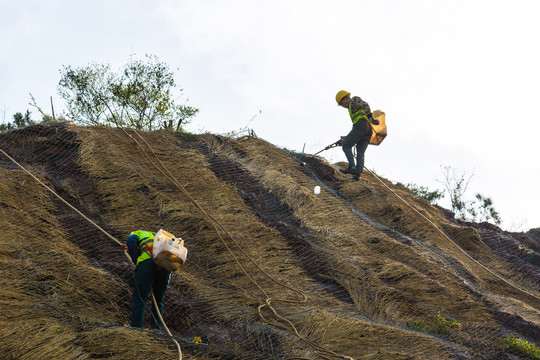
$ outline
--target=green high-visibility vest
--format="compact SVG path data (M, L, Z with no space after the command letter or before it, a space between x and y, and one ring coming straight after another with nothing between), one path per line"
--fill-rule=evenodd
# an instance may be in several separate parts
M152 253L151 251L155 234L150 232L138 230L131 233L130 236L135 234L138 238L138 246L141 253L137 259L137 266L141 262L148 259L152 259Z
M352 103L352 100L349 104L348 108L351 119L353 123L353 125L361 119L368 120L368 118L363 109L362 107L358 112L352 113L351 107Z

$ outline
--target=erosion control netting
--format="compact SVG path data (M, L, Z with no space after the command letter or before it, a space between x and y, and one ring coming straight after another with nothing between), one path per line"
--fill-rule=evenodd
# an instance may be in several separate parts
M129 283L134 268L113 238L125 242L131 231L164 229L184 239L189 252L186 264L173 275L166 297L164 320L181 347L184 359L469 359L493 359L518 350L505 348L501 339L510 334L532 343L540 337L540 269L526 261L529 255L538 249L538 241L524 234L511 234L486 224L461 224L447 219L442 212L405 189L367 171L357 183L321 158L285 151L253 136L235 139L214 135L180 135L165 131L149 132L62 124L35 125L0 135L0 175L1 269L0 355L4 358L23 359L61 358L168 359L179 358L175 347L166 333L150 330L147 317L144 330L129 328L132 289ZM44 184L88 218L91 223L47 189ZM319 196L313 192L315 186L322 187Z

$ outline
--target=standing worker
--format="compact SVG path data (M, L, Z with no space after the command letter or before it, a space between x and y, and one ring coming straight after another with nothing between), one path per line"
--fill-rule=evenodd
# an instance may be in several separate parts
M350 93L344 90L340 90L336 95L336 100L338 105L348 109L353 125L352 129L344 139L342 144L343 150L347 158L349 165L347 169L341 171L345 173L349 173L354 175L354 180L359 180L363 171L364 163L364 154L369 144L372 132L372 128L370 122L377 126L379 122L373 118L369 105L359 97L356 96L350 97ZM355 164L352 148L356 144L357 159Z
M123 248L128 250L129 255L136 266L134 273L134 290L132 298L132 303L131 326L142 328L143 324L146 304L150 292L152 289L158 308L157 310L152 303L152 327L158 329L162 328L157 311L163 316L163 300L168 287L171 272L156 264L152 258L152 251L155 234L150 232L138 230L131 233L126 244Z

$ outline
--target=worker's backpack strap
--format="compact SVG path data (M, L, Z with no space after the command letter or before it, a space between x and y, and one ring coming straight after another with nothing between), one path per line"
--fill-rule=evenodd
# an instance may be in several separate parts
M373 128L371 122L368 120L366 120L366 133L365 137L366 139L370 139L372 135Z
M147 245L139 258L138 262L148 259L152 258L152 245Z
M148 253L149 256L152 257L152 252L153 238L148 238L140 243L141 255L145 253Z
M145 246L149 243L153 242L154 238L152 237L148 237L150 238L145 238L141 239L140 244L139 242L139 247L140 249L144 249Z

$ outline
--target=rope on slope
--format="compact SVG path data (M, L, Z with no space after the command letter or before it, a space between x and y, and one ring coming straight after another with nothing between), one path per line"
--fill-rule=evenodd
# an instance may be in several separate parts
M354 360L353 358L345 355L339 354L327 349L300 335L294 324L289 320L278 314L271 302L296 303L306 303L307 299L306 295L300 291L275 279L260 267L244 250L236 241L232 235L214 218L205 211L187 191L172 175L157 156L151 147L141 135L134 131L146 144L150 149L157 160L170 176L169 176L152 161L140 143L134 138L123 128L119 127L133 140L134 140L154 167L160 172L174 185L178 187L181 191L202 213L210 222L216 231L221 240L233 257L246 276L257 286L266 297L265 304L260 305L257 309L262 320L268 323L285 329L290 331L291 330L281 324L267 320L263 315L261 310L267 306L275 315L275 316L289 324L293 333L306 343L316 349L316 353L326 359L330 359L324 355L326 355L348 360ZM272 299L256 281L252 278L241 264L221 235L218 226L228 236L241 251L263 274L276 283L302 296L303 300ZM1 152L10 160L48 190L60 200L108 237L119 245L122 245L122 243L64 199L52 189L40 180L0 148ZM179 360L182 360L182 352L179 344L174 338L164 321L158 310L158 315L162 324L177 347L179 354ZM157 307L157 303L152 292L153 305ZM131 261L129 255L124 251L125 256Z
M76 208L64 199L51 188L44 183L38 178L14 159L5 152L4 150L0 149L0 152L3 154L17 166L32 177L32 178L49 191L61 201L95 227L108 237L122 247L122 243L113 236L106 231ZM178 350L179 356L179 360L182 360L182 355L181 348L178 342L174 338L172 334L165 323L159 311L157 311L158 316L162 324L171 338L175 344ZM151 292L154 305L157 310L157 303L154 296L153 292ZM131 264L132 261L126 250L124 253L125 255Z
M326 356L330 356L343 359L354 360L353 358L345 355L339 354L320 345L302 336L298 331L296 327L291 321L278 314L271 302L294 303L298 304L307 302L307 296L299 290L281 282L270 275L253 260L238 243L229 231L224 228L222 224L204 210L179 182L178 182L159 158L149 143L134 129L131 130L143 141L150 150L157 161L161 165L162 169L153 161L140 143L123 128L119 127L136 143L143 152L145 156L156 169L185 195L209 221L216 231L220 239L242 271L254 285L259 288L266 298L265 303L258 306L258 312L261 319L269 324L291 331L299 338L318 351L315 352L322 357L328 359ZM249 260L260 271L273 282L302 296L302 300L276 299L271 298L262 287L246 270L232 251L220 233L220 229L232 240L234 244ZM290 329L277 322L268 320L263 316L262 311L263 307L268 307L277 318L287 323L290 327Z
M260 305L258 308L259 315L264 321L270 324L287 329L281 324L266 320L262 314L261 309L267 306L276 316L289 324L297 336L309 345L318 350L315 352L323 357L327 358L324 354L343 359L354 360L351 357L339 354L325 348L300 335L294 324L289 320L279 315L273 306L271 302L298 303L303 303L307 302L307 297L303 293L296 289L275 279L261 268L243 249L229 232L215 219L207 213L202 208L190 194L172 177L167 176L150 158L147 153L137 140L132 137L125 129L120 127L130 138L134 140L154 167L159 171L170 181L182 191L188 198L208 219L216 231L221 240L242 270L251 281L259 288L266 297L265 304ZM272 299L264 290L248 273L241 264L221 235L219 231L218 227L222 229L227 235L249 260L264 274L270 279L280 285L302 296L303 300ZM51 188L44 183L4 151L0 150L7 158L33 178L37 182L44 187L61 201L112 240L121 246L123 244L63 198ZM167 333L175 344L178 350L179 356L179 360L182 360L182 354L180 345L174 338L164 321L159 311L158 316ZM168 169L164 166L148 143L135 131L136 134L144 141L158 161L169 174ZM154 306L157 308L157 303L152 291L152 298ZM124 251L125 256L131 262L129 255Z
M524 289L518 287L494 272L479 262L470 255L464 250L453 240L438 226L404 199L392 189L381 179L373 172L365 167L364 168L371 174L382 184L404 203L413 210L426 220L447 239L460 251L467 257L479 266L493 275L500 280L509 285L513 288L540 301L540 297Z

